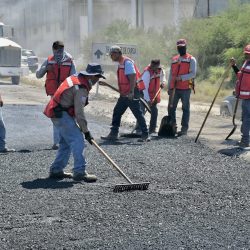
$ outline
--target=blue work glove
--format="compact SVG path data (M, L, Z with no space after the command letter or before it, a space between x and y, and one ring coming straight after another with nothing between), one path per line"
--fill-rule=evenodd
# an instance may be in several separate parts
M85 138L90 144L92 144L92 139L94 139L89 131L85 133L84 132Z

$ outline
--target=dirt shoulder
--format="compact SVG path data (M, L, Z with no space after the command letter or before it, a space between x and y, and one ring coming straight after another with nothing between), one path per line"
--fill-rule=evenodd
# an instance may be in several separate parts
M250 154L247 149L242 150L235 146L236 141L240 139L240 132L239 130L241 122L237 121L238 125L237 129L231 137L231 140L225 141L226 136L229 134L233 127L231 117L221 117L219 114L219 106L215 104L198 139L197 143L202 143L207 145L211 148L215 150L230 156L241 157L249 161L250 161ZM44 80L37 80L34 74L31 74L28 79L25 79L25 83L23 82L19 85L15 86L6 81L0 81L1 92L5 104L45 105L49 99L46 95L43 88ZM86 108L86 112L92 114L99 116L104 116L111 120L112 118L113 109L118 97L117 93L107 87L99 86L99 88L94 87L91 91L90 96L90 103ZM188 136L195 139L203 122L211 103L191 102L191 108L190 127ZM162 96L162 102L159 104L158 127L163 116L167 114L168 97L165 91ZM131 128L131 131L135 125L135 119L130 110L127 110L122 118L122 126ZM181 105L179 104L177 112L177 125L180 129L181 116L182 114ZM150 118L149 114L144 115L148 123Z

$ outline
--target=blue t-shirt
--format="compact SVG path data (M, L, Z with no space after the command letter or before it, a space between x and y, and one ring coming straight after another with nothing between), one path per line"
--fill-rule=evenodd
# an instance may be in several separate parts
M134 74L136 74L135 68L133 63L129 60L125 60L125 75Z

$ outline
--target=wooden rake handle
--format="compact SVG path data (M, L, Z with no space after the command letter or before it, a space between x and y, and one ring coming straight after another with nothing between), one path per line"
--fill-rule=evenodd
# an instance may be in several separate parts
M222 79L218 89L214 98L207 113L200 129L195 140L196 143L202 130L208 117L211 110L217 97L222 86L228 74L231 67L231 65L228 65L228 66L225 71L222 77Z
M93 140L91 140L93 145L99 150L112 165L130 184L134 184L133 183L130 179L120 168L107 154L95 141L96 140L91 139Z

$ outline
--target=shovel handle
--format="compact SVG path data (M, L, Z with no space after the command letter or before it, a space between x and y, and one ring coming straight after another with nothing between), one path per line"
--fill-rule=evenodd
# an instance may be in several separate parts
M91 140L93 145L102 153L119 173L131 184L133 184L133 183L129 178L120 168L107 154L95 141L96 140L91 139L93 140Z

